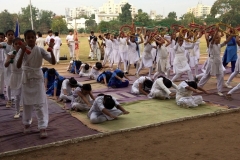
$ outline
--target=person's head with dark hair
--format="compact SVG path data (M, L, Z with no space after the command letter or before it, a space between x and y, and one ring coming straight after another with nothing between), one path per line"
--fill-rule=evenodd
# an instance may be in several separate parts
M49 69L48 68L48 72L47 70L49 76L55 76L56 74L56 70L53 68Z
M5 39L5 34L1 32L0 33L0 42L3 42Z
M71 77L69 80L69 84L71 88L74 88L78 87L78 83L77 82L74 78L75 77Z
M13 41L13 46L16 52L17 51L20 49L19 41L23 42L23 39L17 37L17 39L16 37Z
M40 33L36 33L38 34L38 37L42 37L42 33L38 32Z
M110 110L114 108L116 104L115 103L115 102L112 97L113 96L108 95L104 95L104 97L103 104L105 108Z
M92 36L94 35L94 31L92 31L90 32Z
M15 37L14 35L14 31L12 30L8 30L5 32L5 36L6 36L8 41L11 42L12 42Z
M92 92L91 84L83 84L83 86L81 86L81 91L83 95L87 95L90 94L91 90Z
M97 95L97 97L104 96L104 95L105 94L101 93Z
M170 80L163 76L159 76L158 78L163 78L163 82L164 84L167 88L171 88L172 86L172 82Z
M87 64L85 64L84 68L85 70L89 70L90 66Z
M98 40L96 36L94 39L93 37L93 41L98 42L96 41Z
M102 69L103 67L101 62L96 62L96 65L95 65L98 70Z
M33 30L26 30L24 33L24 37L27 44L29 46L33 48L35 46L36 40L36 32Z
M69 30L69 35L72 35L73 33L73 31L71 30Z
M178 35L177 42L181 47L183 43L183 37L179 36Z
M49 29L48 34L52 34L53 32L54 31L50 30Z
M195 89L199 88L198 87L196 82L194 81L185 81L189 86Z
M56 35L54 36L59 36L59 33L57 32L53 33Z
M147 79L143 82L143 89L146 90L150 90L152 88L153 82L151 80Z
M124 76L124 72L120 71L122 72L118 72L117 75L118 77L123 78Z

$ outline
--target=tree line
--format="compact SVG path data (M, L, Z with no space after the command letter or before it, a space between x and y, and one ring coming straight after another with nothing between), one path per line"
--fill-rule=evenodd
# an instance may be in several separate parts
M97 25L95 21L95 16L91 14L90 18L85 15L81 15L77 18L82 18L82 17L87 19L85 23L86 29L78 29L79 33L85 32L89 33L90 31L101 32L114 32L118 31L121 26L127 24L131 24L133 19L135 26L153 28L156 26L170 27L173 24L183 25L185 26L192 22L199 24L207 23L205 24L210 25L220 22L232 25L234 27L238 25L240 21L240 6L239 4L240 0L216 0L213 5L211 9L211 13L203 17L196 17L191 13L187 13L178 18L177 17L176 12L170 12L167 17L162 19L160 15L156 15L156 19L151 19L149 15L141 9L139 9L137 14L132 17L130 9L131 5L127 3L122 8L122 12L117 18L112 20L108 22L102 21ZM39 31L46 34L48 30L51 29L60 33L67 33L68 31L67 24L63 16L56 16L56 14L51 11L44 10L40 10L32 5L32 12L33 18L34 30ZM29 5L25 8L21 8L21 12L17 14L12 14L5 10L0 13L0 31L4 32L9 29L14 29L17 18L20 24L20 30L22 34L26 29L31 29L30 16L30 7Z

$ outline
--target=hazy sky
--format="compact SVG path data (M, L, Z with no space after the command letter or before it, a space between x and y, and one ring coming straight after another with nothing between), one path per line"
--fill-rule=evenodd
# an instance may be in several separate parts
M152 10L156 10L157 14L161 14L165 16L167 16L169 12L174 11L177 13L177 16L180 16L187 12L187 8L191 7L196 6L199 1L202 1L203 4L212 6L211 5L217 0L128 0L130 4L131 4L139 9L143 9L143 11L149 13L151 9ZM46 10L50 10L59 15L64 15L65 13L65 8L70 8L77 7L85 5L86 6L92 6L97 8L101 6L102 6L102 4L107 2L107 0L32 0L32 5L37 8L40 9ZM22 9L20 8L25 7L29 4L29 0L0 0L0 11L3 11L5 9L12 13L17 13ZM121 1L119 0L115 0L115 3L119 3Z

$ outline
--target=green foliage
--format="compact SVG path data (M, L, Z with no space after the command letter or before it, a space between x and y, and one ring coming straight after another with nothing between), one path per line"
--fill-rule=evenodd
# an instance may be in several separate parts
M58 34L63 33L68 33L68 30L66 21L60 16L57 16L53 18L51 28L53 31L57 31L60 33Z
M36 26L36 30L41 31L43 33L47 33L50 28L51 28L52 18L52 17L56 16L55 15L52 11L43 10L39 11L39 12L37 21L35 25Z
M240 8L240 4L239 6L240 1L238 0L216 0L211 9L211 15L214 17L219 14L220 15L219 19L224 23L231 24L233 26L237 26L239 24Z
M132 20L131 11L130 12L131 5L127 3L122 7L122 13L120 13L118 18L120 19L118 20L122 23L120 24L130 24Z
M85 33L85 29L81 28L79 30L78 28L78 33Z
M135 16L134 21L136 21L136 26L149 26L154 25L150 22L152 22L149 16L146 12L143 12L140 8L138 11L138 14Z
M177 15L176 12L171 12L168 14L168 18L171 19L177 19Z
M14 16L11 14L6 10L5 10L1 12L0 15L0 21L1 23L0 28L0 32L5 32L10 29L15 29Z
M181 18L180 16L181 21L180 19L180 24L186 26L189 24L194 22L194 23L198 24L202 24L204 22L199 18L195 17L192 13L188 13L184 14Z
M25 8L21 8L22 13L19 15L20 31L21 32L23 33L24 31L32 28L31 25L30 10L30 5L29 5ZM33 24L35 30L36 28L37 24L36 26L38 11L38 9L36 7L31 6L32 8L32 9Z

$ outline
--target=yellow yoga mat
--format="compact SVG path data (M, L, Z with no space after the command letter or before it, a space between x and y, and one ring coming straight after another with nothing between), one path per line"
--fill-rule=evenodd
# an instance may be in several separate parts
M148 125L162 122L177 119L191 116L195 116L209 113L213 113L220 110L226 110L227 108L210 104L201 105L201 106L194 108L184 109L186 108L181 108L177 106L175 100L167 100L163 101L159 100L149 100L145 101L141 101L133 103L125 104L123 106L126 110L130 112L130 114L126 115L121 115L117 120L109 121L99 124L91 124L87 116L87 113L72 112L71 114L78 119L84 124L90 128L94 129L101 132L107 132L119 130L124 129L134 128L135 127Z

